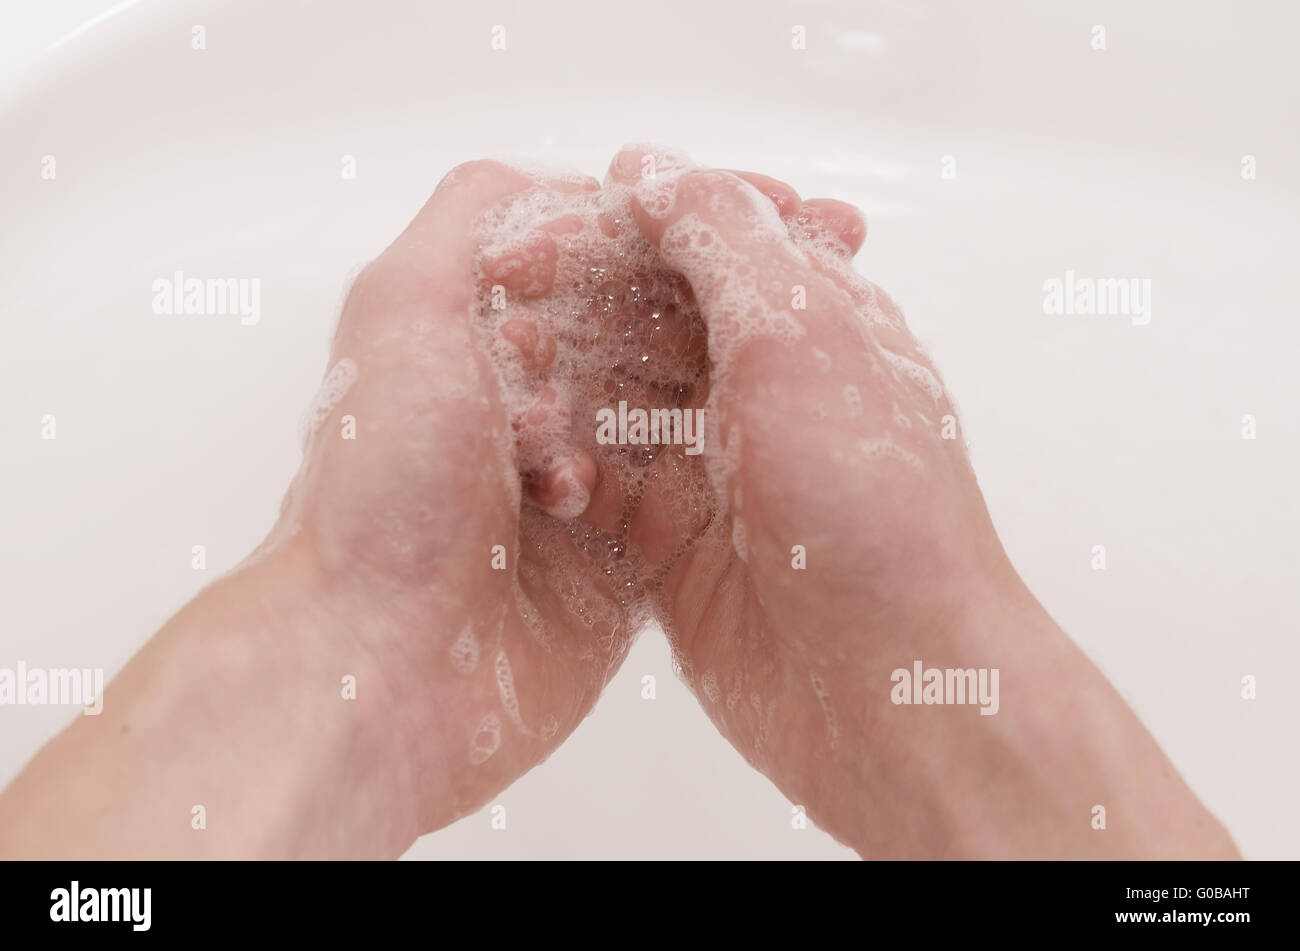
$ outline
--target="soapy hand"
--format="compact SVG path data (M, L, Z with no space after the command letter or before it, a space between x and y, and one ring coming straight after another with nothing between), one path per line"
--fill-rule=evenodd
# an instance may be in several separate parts
M632 146L614 158L601 194L551 195L498 217L487 230L484 272L502 279L509 306L494 320L501 337L526 340L519 359L498 364L525 421L545 407L554 437L526 441L585 473L578 505L559 511L614 548L626 582L618 588L669 633L679 670L713 720L746 757L804 804L837 767L859 768L857 742L878 714L901 641L910 652L960 654L959 627L970 606L1016 590L985 510L944 387L888 296L853 272L850 261L865 237L865 221L856 209L832 200L801 201L792 188L767 176L692 168L684 157ZM702 455L668 439L606 447L597 438L601 416L616 406L695 413L704 430Z
M628 147L614 158L601 191L517 203L484 225L481 272L512 306L480 309L487 340L522 434L520 464L547 486L574 486L541 499L553 516L574 521L635 627L650 617L668 633L680 673L726 738L828 831L867 854L882 856L1027 856L1232 854L1232 847L1121 700L1026 590L1001 547L965 451L964 434L940 376L887 295L851 268L867 227L859 211L833 199L802 201L790 186L759 174L695 168L681 156L651 147ZM918 710L900 681L934 662L973 675L971 696ZM630 406L662 421L677 411L703 428L703 454L669 425L633 430ZM1084 819L1101 789L1129 807L1101 840ZM1037 759L1045 722L1081 754L1067 767ZM1099 742L1146 766L1120 772ZM1161 827L1171 813L1195 833L1179 840ZM613 446L604 427L616 405L620 426ZM971 822L959 797L970 793L981 818ZM1065 725L1079 707L1090 711L1079 731ZM1011 684L1010 710L995 696L999 684Z
M501 400L501 385L477 338L474 224L494 205L582 195L598 188L595 180L526 174L493 162L476 162L453 169L403 234L360 274L349 294L336 332L326 380L310 412L305 460L285 502L281 522L264 547L273 554L285 545L309 549L350 640L348 651L367 653L380 673L385 704L413 765L411 794L419 804L421 832L436 828L477 807L551 752L581 721L626 654L632 634L609 579L598 571L571 526L544 515L537 504L523 499L515 448L528 446ZM527 466L529 496L547 500L591 480L584 459ZM544 360L516 334L515 345Z

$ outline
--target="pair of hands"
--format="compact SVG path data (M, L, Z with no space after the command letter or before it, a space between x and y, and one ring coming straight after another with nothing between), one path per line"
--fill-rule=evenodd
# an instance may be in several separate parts
M660 175L673 172L668 214L632 201L636 226L691 285L706 323L710 381L691 400L709 407L726 442L705 451L733 453L724 506L715 513L678 505L681 487L704 478L703 461L672 448L658 454L635 512L623 511L623 488L592 459L564 463L572 472L526 472L526 518L562 505L572 475L591 498L576 523L609 531L623 519L627 541L655 563L689 543L688 553L665 566L663 609L681 671L714 722L743 755L840 838L861 842L865 737L882 729L892 669L941 650L955 663L981 664L963 642L973 610L1024 596L993 532L960 439L942 438L941 429L953 411L928 361L886 295L854 273L850 264L866 233L857 210L830 200L802 202L791 187L757 174L675 168L675 157L631 147L614 158L608 181L635 187L650 154ZM529 175L492 162L476 162L452 172L403 234L359 276L344 306L330 362L354 365L356 381L313 436L302 473L287 499L282 546L304 550L336 615L349 620L382 683L383 697L411 759L420 833L475 809L553 751L586 715L635 634L609 582L582 549L580 533L557 523L545 552L520 540L518 489L502 471L499 437L512 431L493 370L474 340L476 222L489 208L539 189L598 189L598 182ZM551 290L553 247L522 262L486 262L512 292L538 297ZM796 316L801 332L792 344L775 335L740 336L741 300ZM687 216L702 223L729 253L704 263L663 237ZM528 356L546 351L551 328L512 321L508 336ZM539 614L545 638L521 614L515 584ZM356 440L337 438L344 414L356 418ZM492 551L502 545L509 570L494 569ZM547 222L537 222L543 241L562 242ZM795 287L803 288L807 309L791 311Z
M1012 569L992 527L943 386L889 299L850 268L866 229L854 208L828 200L802 202L790 187L760 175L684 167L673 155L628 148L613 159L604 188L628 190L624 220L599 222L606 234L643 238L688 287L692 318L666 308L653 320L629 320L614 306L588 328L689 379L673 398L709 418L703 455L663 445L636 470L578 437L586 424L559 401L556 308L545 306L574 247L568 222L538 218L520 242L485 247L479 223L502 203L595 192L596 181L528 174L488 161L454 169L402 235L359 276L344 306L303 459L275 529L252 559L202 592L163 627L106 688L102 715L79 718L41 751L0 798L0 857L396 857L417 838L477 808L551 753L589 712L652 604L684 677L721 733L820 826L868 857L1235 857L1235 848L1114 690L1043 611ZM918 661L931 668L998 668L1001 687L996 716L963 704L895 705L891 673ZM490 350L526 367L531 403L506 407ZM480 300L498 281L511 305L485 350ZM636 372L608 382L635 405L665 406ZM534 439L536 427L564 435L570 443ZM660 177L642 180L648 154Z

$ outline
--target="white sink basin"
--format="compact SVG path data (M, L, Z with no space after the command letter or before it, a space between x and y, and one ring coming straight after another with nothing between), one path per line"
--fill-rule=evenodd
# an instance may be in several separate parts
M516 155L599 174L623 141L664 141L707 163L760 170L788 180L802 193L859 202L871 224L859 266L901 302L962 408L977 470L1009 552L1042 600L1113 681L1250 858L1300 858L1294 728L1300 722L1299 391L1295 272L1300 243L1300 86L1292 50L1300 9L1287 4L1093 3L1062 13L1034 3L655 3L652 15L576 2L441 5L421 2L199 4L143 0L120 5L10 78L0 103L0 375L2 663L118 667L173 610L262 539L298 461L297 424L320 379L339 298L355 271L394 237L452 164L483 155ZM662 639L643 637L591 717L553 759L500 796L510 820L502 833L482 813L417 843L411 857L846 857L852 854L816 830L791 831L789 803L717 736L671 670ZM152 282L175 273L260 279L260 320L154 314ZM1151 318L1044 314L1044 283L1075 276L1150 280ZM5 783L68 716L56 708L0 709L0 783ZM192 545L207 546L208 571L190 568ZM1245 674L1259 677L1258 700L1238 696ZM658 678L657 700L640 699L643 675ZM1091 569L1093 545L1107 546L1107 570ZM57 417L57 440L39 438L44 416ZM1246 414L1257 417L1257 439L1240 438ZM506 50L491 49L493 26L505 26ZM791 49L795 26L805 27L807 49ZM1093 49L1095 25L1106 27L1106 50ZM1255 156L1257 178L1242 177L1245 155Z

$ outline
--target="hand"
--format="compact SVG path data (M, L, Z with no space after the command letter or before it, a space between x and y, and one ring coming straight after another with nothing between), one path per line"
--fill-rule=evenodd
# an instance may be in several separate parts
M596 189L594 180L542 181L487 161L454 169L405 232L359 276L344 306L324 384L310 413L304 462L285 500L279 523L252 558L199 594L106 687L102 715L79 719L46 747L0 797L0 855L8 857L397 857L418 837L476 808L550 753L578 724L627 652L631 630L605 576L596 570L568 527L521 498L515 429L501 404L497 376L476 344L475 221L492 206L549 191ZM537 470L528 492L562 508L569 493L589 491L563 466Z
M870 856L1233 855L1233 847L1112 689L1053 623L1017 577L997 537L968 460L959 423L940 377L886 294L854 273L849 262L866 231L861 215L838 202L800 202L792 188L759 175L687 169L670 156L656 156L668 180L637 181L644 151L633 149L615 157L608 180L634 188L633 218L667 264L687 279L707 328L708 376L695 393L708 415L712 453L705 462L718 504L704 516L679 501L695 497L698 461L671 450L655 459L635 522L676 530L676 541L642 537L658 552L687 552L666 562L664 619L685 677L724 736L826 829ZM1001 669L1001 711L983 717L971 706L913 707L892 702L893 670L925 666ZM1094 805L1110 803L1109 835L1098 835L1090 824Z
M489 161L455 168L404 233L359 276L347 299L333 344L330 371L310 417L312 428L305 458L269 547L293 546L310 552L342 635L329 645L344 672L348 657L361 655L380 683L369 686L398 736L412 784L404 792L419 804L418 832L430 831L474 809L548 755L579 724L626 653L632 635L610 588L563 525L523 502L530 529L520 544L521 488L515 451L518 434L501 403L497 375L476 341L475 223L493 205L535 197L538 191L579 192L597 189L595 180L540 180ZM567 471L555 468L529 488L554 504L565 498Z

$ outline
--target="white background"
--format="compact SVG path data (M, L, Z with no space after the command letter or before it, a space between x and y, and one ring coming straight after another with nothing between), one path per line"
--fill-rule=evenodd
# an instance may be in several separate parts
M1297 748L1300 604L1296 267L1300 176L1300 80L1291 48L1300 15L1287 3L966 3L864 2L613 5L572 3L208 3L137 1L48 51L45 47L110 4L78 1L0 6L0 521L0 665L119 667L176 608L252 548L270 525L297 459L296 425L321 376L339 298L351 275L393 237L452 164L483 155L522 155L599 174L623 141L662 141L711 164L760 170L789 180L804 196L831 195L861 204L871 223L859 267L899 299L957 399L989 506L1013 560L1041 600L1114 682L1249 858L1300 858ZM588 721L551 760L503 793L509 828L491 831L486 812L418 842L411 857L850 857L818 830L792 831L789 803L720 739L672 673L660 638L644 636ZM261 279L263 320L153 316L150 283L174 271ZM1080 275L1152 280L1153 320L1044 316L1042 283L1071 269ZM69 716L60 708L0 707L0 783L8 780ZM191 545L208 546L209 572L190 570ZM58 416L58 440L39 439L41 416ZM1259 678L1258 700L1239 698L1244 674ZM40 180L41 156L57 157L57 181ZM658 700L639 698L645 673L658 677ZM489 49L492 25L507 27L507 50ZM192 25L207 26L207 50L190 49ZM1242 415L1257 416L1258 439L1241 439ZM341 156L357 157L358 179L341 179ZM807 27L808 49L790 49L794 24ZM1257 156L1258 180L1242 180L1244 154ZM1090 569L1096 544L1107 546L1108 570ZM1092 26L1106 26L1107 50L1091 49ZM942 156L956 158L957 179L940 178Z

